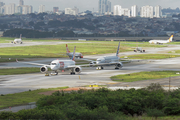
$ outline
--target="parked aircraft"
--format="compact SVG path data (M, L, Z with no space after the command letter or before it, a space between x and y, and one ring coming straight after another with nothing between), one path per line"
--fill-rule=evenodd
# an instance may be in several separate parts
M138 47L138 43L137 42L137 46L135 50L134 51L134 52L138 52L138 51L142 53L143 52L144 52L146 51L141 48L143 47Z
M172 42L173 38L173 35L171 35L171 37L167 40L150 40L149 43L152 44L162 44Z
M68 48L68 45L66 43L66 54L70 57L68 58L72 58L73 54L73 52L70 52ZM83 58L83 57L82 53L75 53L75 57L78 58Z
M115 65L115 69L118 69L123 67L123 65L121 61L120 63L120 59L118 55L119 55L120 41L117 49L116 56L106 56L99 58L95 61L90 62L90 66L98 66L96 69L100 70L103 69L103 66L114 65Z
M49 68L56 73L54 74L57 75L58 75L58 71L60 71L64 72L65 70L69 70L71 75L76 73L80 73L82 70L81 66L84 66L82 65L80 66L76 65L75 64L74 57L75 59L75 51L76 47L75 45L73 55L71 60L54 60L49 64L51 65L45 64L34 63L28 62L20 62L16 59L17 62L22 63L35 65L40 66L42 66L40 69L41 72L44 73L48 74L49 76L48 72L48 68ZM52 72L51 74L53 74Z
M21 36L22 38L22 34L20 34L20 38L18 39L13 39L15 40L10 43L19 44L17 43L22 44L23 43L22 40Z

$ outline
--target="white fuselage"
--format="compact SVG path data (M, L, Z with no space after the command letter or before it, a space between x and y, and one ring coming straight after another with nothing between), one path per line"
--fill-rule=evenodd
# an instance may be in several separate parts
M149 43L152 44L160 44L169 43L169 41L167 40L150 40Z
M75 65L75 62L71 60L55 60L51 62L50 66L51 70L55 71L60 70L66 70L68 65L69 66Z
M12 42L15 44L19 44L17 43L22 44L22 39L16 39Z
M96 61L97 66L99 64L108 63L112 63L119 62L120 58L116 56L108 56L106 57L98 58Z
M80 53L75 53L75 57L78 58L83 58L83 55ZM73 54L71 51L70 53L66 53L70 58L74 55Z

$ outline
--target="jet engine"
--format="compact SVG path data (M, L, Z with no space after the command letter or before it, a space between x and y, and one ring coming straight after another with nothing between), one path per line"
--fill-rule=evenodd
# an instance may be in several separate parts
M46 73L48 70L49 69L45 66L44 66L40 68L40 70L42 73Z
M81 67L77 67L73 69L75 70L74 71L77 73L81 73L82 69Z
M116 68L122 68L123 66L123 65L120 61L117 65L116 63Z

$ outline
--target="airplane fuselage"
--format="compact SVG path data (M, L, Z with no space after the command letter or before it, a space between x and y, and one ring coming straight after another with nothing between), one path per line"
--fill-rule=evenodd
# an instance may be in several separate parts
M75 62L71 60L55 60L53 61L52 61L50 65L51 69L51 70L55 71L60 70L66 70L68 65L69 66L75 65Z
M20 39L16 39L12 42L15 44L19 44L17 43L22 44L22 40Z
M166 40L150 40L149 43L155 44L159 44L168 43L168 41Z
M106 57L98 58L96 61L97 66L99 64L106 63L110 63L119 62L120 58L116 56L104 56Z
M78 58L83 58L83 55L80 53L75 53L75 57ZM74 55L73 54L71 51L70 53L66 53L70 58Z

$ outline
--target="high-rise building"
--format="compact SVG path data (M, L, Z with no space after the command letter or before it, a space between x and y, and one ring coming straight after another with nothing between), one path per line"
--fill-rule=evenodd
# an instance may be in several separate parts
M32 6L24 5L22 7L22 14L28 14L32 13L33 7Z
M19 0L19 6L20 6L24 5L24 1L23 0Z
M138 9L137 5L133 5L131 8L131 16L133 17L137 17L138 15Z
M111 2L107 0L99 0L99 6L98 4L99 8L98 6L99 10L99 14L103 15L103 14L107 12L111 12Z
M45 5L40 5L39 8L39 13L41 13L45 12Z
M59 7L53 7L53 12L55 13L59 11Z
M114 15L117 15L122 16L122 15L130 17L130 10L127 8L123 8L119 5L115 5L114 8Z
M162 10L161 6L157 5L156 7L155 5L155 13L154 17L160 18L162 15L162 13L161 8Z
M153 14L153 7L148 5L146 6L141 7L141 17L153 18L154 17Z
M127 8L122 8L121 11L121 15L127 16L130 17L130 10Z
M76 8L71 9L73 8L65 8L65 14L74 15L78 15L79 11L79 9L75 7Z
M15 6L16 8L15 4L11 4L7 5L4 5L2 9L3 9L3 14L11 15L15 13Z
M122 13L121 12L121 6L119 5L115 5L114 8L114 15L119 15L120 17Z

